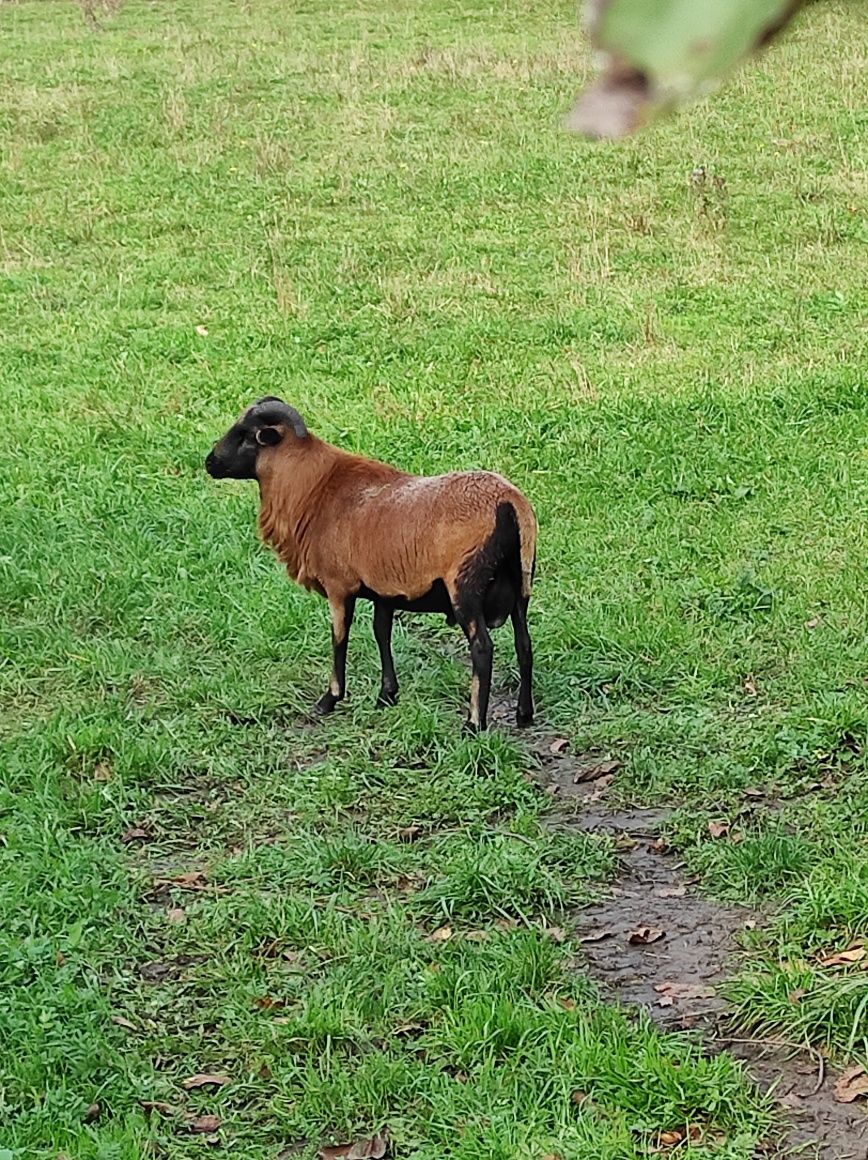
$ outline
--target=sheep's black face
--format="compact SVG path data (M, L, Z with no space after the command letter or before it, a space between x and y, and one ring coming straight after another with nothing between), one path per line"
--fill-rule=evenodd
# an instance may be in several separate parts
M260 453L279 444L285 437L300 441L308 440L308 431L299 413L276 396L265 396L247 409L219 442L215 444L205 461L206 470L214 478L255 479L258 475L257 468Z
M266 426L248 416L243 416L213 448L206 458L205 467L209 475L214 478L253 479L257 477L257 459L262 449L280 442L282 433L273 426Z

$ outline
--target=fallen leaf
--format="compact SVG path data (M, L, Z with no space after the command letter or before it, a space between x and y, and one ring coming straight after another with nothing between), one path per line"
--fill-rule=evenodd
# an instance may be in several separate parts
M55 955L55 962L58 968L62 968L66 963L66 959L62 951L57 951Z
M195 328L195 332L200 336L204 337L208 335L208 328L203 324L198 324Z
M806 989L802 988L796 988L788 994L788 1000L791 1004L796 1005L804 998L807 993Z
M647 848L649 853L660 854L665 854L669 852L670 848L670 844L666 839L661 837L650 843Z
M286 1005L286 1000L275 998L268 996L261 997L255 997L253 1000L253 1005L262 1010L283 1009Z
M401 1038L406 1037L411 1037L417 1035L425 1030L425 1024L418 1022L408 1022L395 1028L392 1032L393 1036Z
M776 1095L776 1102L783 1106L791 1109L803 1114L802 1110L804 1106L804 1097L794 1090Z
M629 934L628 941L631 945L646 945L657 942L665 937L665 932L660 929L647 926L642 926L634 930Z
M613 774L622 768L623 762L619 759L615 758L605 760L599 763L596 767L596 772L597 776L601 776Z
M490 937L489 932L482 930L474 930L466 933L464 937L468 942L479 943L488 941Z
M500 930L505 932L515 930L518 926L518 920L512 918L500 917L495 922L495 926Z
M713 998L716 993L714 988L706 985L696 984L685 984L674 982L665 981L654 986L655 992L673 1001L681 999L688 1000ZM668 1005L661 1002L661 1006Z
M111 767L104 761L98 763L94 769L93 776L94 780L103 783L111 781L112 773Z
M586 943L598 942L614 936L615 932L611 930L603 929L588 932L586 935L580 937L579 942Z
M573 778L575 784L592 781L596 782L606 778L611 781L615 773L622 767L623 763L618 759L608 759L585 767L577 771Z
M139 1102L147 1118L152 1112L156 1112L164 1116L176 1116L180 1110L173 1105L163 1101L145 1101L143 1100Z
M192 1090L204 1087L221 1087L227 1084L231 1083L231 1076L224 1074L198 1073L181 1081L181 1086L186 1090Z
M743 688L745 692L752 696L756 696L758 692L754 677L752 675L748 675L743 682Z
M662 1008L668 1008L674 1006L675 1001L672 997L664 995L658 1001L658 1006Z
M138 1031L138 1027L131 1021L122 1016L111 1016L111 1022L116 1025L130 1031Z
M730 831L729 824L724 822L710 822L708 825L708 832L712 839L718 840L727 837Z
M658 1138L658 1146L665 1148L671 1148L681 1143L685 1138L685 1134L680 1130L673 1130L661 1132Z
M94 1123L98 1120L101 1114L101 1107L99 1103L95 1102L89 1105L85 1112L83 1119L86 1124Z
M188 1125L191 1132L202 1134L209 1134L215 1132L220 1126L221 1121L218 1116L211 1114L195 1116L188 1120Z
M575 1090L571 1092L570 1099L572 1104L578 1104L587 1099L587 1093L581 1090Z
M819 964L824 967L843 966L862 962L868 955L868 950L863 944L854 944L845 950L821 959Z
M766 795L762 789L754 787L744 789L743 794L745 797L756 798L762 798Z
M121 836L122 843L129 844L135 841L146 841L151 838L151 834L149 830L143 827L130 827Z
M683 885L674 887L664 888L656 892L657 897L664 899L669 898L681 898L686 896L687 892L687 887Z
M568 1011L572 1011L576 1009L577 1005L575 1001L568 997L559 997L558 1000L559 1005L564 1009Z
M544 927L543 932L556 943L561 944L565 942L567 937L565 930L563 928L556 926Z
M166 918L169 923L174 924L182 924L186 922L187 914L182 908L169 908L166 912Z
M388 1137L383 1133L368 1139L359 1140L349 1144L323 1147L318 1154L321 1160L382 1160L386 1155L388 1148Z
M604 797L605 792L614 780L614 774L603 776L595 779L595 791L590 795L589 802L595 802L600 800Z
M863 1067L859 1065L854 1065L843 1072L835 1084L835 1099L841 1103L850 1103L863 1096L868 1096L868 1075Z
M566 738L557 738L549 744L549 752L553 755L560 755L568 746L570 741Z
M814 630L818 627L820 623L820 618L817 616L815 616L810 618L805 622L804 627L810 631Z
M158 982L171 975L175 969L172 963L157 960L157 961L142 963L139 969L141 976L151 982Z
M410 843L415 841L424 834L423 826L414 824L399 830L397 836L399 841L405 843Z
M433 932L428 936L428 940L434 942L445 942L450 940L453 936L453 931L450 925L444 925Z
M202 890L206 888L207 884L207 873L203 870L196 870L177 875L169 881L174 884L183 889L192 890Z

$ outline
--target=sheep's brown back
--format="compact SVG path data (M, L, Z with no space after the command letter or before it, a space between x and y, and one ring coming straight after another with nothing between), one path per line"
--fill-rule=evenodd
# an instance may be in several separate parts
M340 584L350 591L359 583L384 597L421 598L438 579L450 584L468 559L492 535L498 503L513 503L520 529L530 530L532 555L535 538L535 520L528 501L509 481L490 472L466 472L434 477L399 476L368 479L362 487L344 490L339 498L344 510L335 514L317 552L323 567L334 571L338 559L346 566Z
M430 477L413 476L383 463L346 453L311 436L301 448L278 447L265 461L259 477L262 504L259 521L261 534L280 556L291 576L305 587L350 595L362 585L379 595L417 600L439 579L448 584L493 532L498 504L509 502L516 512L521 545L523 592L529 596L535 551L536 522L532 508L522 493L503 476L483 471L459 472Z

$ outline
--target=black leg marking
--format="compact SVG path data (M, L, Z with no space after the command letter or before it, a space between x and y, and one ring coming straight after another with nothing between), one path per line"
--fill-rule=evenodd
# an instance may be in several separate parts
M374 601L373 632L378 646L382 670L381 685L376 703L376 707L384 707L396 704L398 697L398 684L394 667L391 645L394 611L392 607L380 601Z
M487 725L487 715L491 684L493 657L493 644L484 619L481 613L468 617L456 610L456 616L469 642L472 666L472 679L469 717L466 723L467 731L473 733L485 731Z
M521 727L532 725L534 717L534 710L532 688L532 679L533 661L532 646L527 624L528 597L519 597L511 613L514 634L516 654L520 673L520 684L515 722Z
M332 671L329 688L315 705L315 711L322 715L332 712L338 702L344 698L346 686L346 659L349 635L355 608L355 597L351 596L341 600L329 600L332 617Z

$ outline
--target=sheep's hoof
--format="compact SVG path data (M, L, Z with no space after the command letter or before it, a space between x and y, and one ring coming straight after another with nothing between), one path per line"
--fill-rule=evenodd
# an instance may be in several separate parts
M468 719L464 723L462 731L466 736L475 736L484 731L485 729L485 725L472 722Z
M340 698L328 690L314 705L314 711L317 715L324 716L330 714L334 709Z
M381 689L378 694L375 704L375 708L383 708L392 707L396 705L398 701L398 695L397 690L391 691L385 689Z
M525 711L521 709L517 709L516 714L516 723L518 727L525 728L532 725L534 721L534 715L533 710Z

